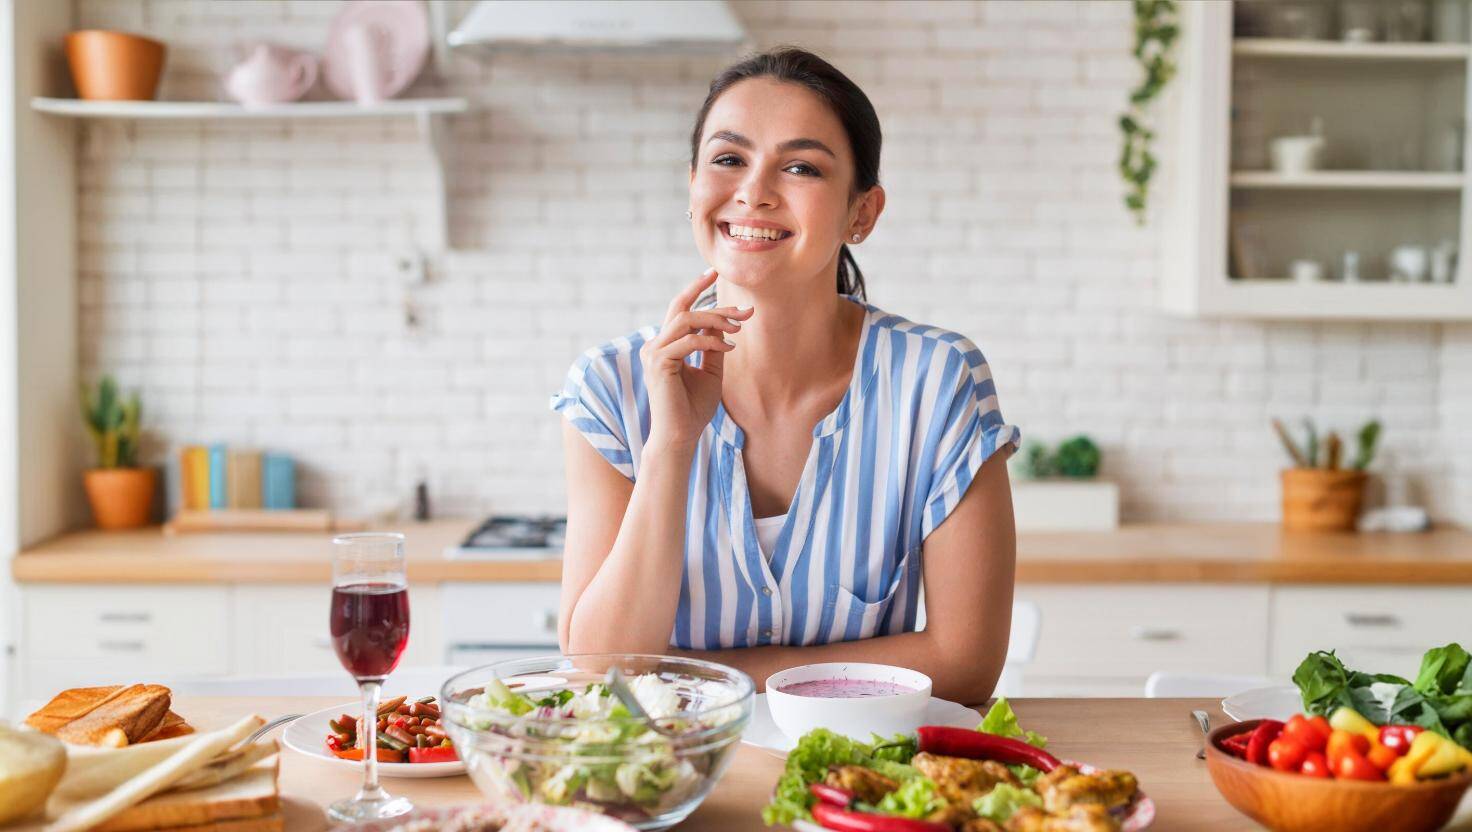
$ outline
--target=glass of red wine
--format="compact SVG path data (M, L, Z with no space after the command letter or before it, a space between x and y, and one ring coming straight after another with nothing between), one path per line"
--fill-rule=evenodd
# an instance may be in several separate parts
M340 821L360 821L389 818L409 812L413 807L409 799L392 797L379 786L376 726L382 684L397 665L408 640L410 622L403 535L395 533L359 533L333 537L333 585L330 618L330 634L338 658L359 684L363 705L363 715L358 732L364 763L364 782L356 796L333 803L328 809L329 816Z

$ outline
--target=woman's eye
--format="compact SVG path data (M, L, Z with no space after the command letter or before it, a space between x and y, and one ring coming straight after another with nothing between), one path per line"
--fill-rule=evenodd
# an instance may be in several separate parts
M732 166L727 162L734 163L739 161L736 157L729 155L723 155L712 160L712 164L724 166Z
M796 162L783 169L804 176L819 176L820 172L814 167L806 163ZM742 164L741 160L736 156L728 154L714 158L710 164L726 167L730 167Z
M817 169L805 163L794 163L785 169L797 171L800 175L811 176L815 176L819 174Z

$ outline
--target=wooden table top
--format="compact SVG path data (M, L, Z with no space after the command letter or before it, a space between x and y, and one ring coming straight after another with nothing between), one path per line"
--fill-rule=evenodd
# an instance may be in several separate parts
M1205 762L1194 759L1202 737L1190 715L1191 709L1207 710L1214 726L1227 721L1216 700L1160 699L1020 699L1012 702L1023 726L1049 737L1048 750L1060 757L1134 772L1157 807L1157 819L1151 830L1238 830L1255 827L1221 798L1210 781ZM781 772L783 760L761 750L742 745L721 781L700 808L676 829L704 832L747 832L763 829L759 814ZM279 783L287 806L288 830L305 832L327 828L319 808L356 791L360 776L283 749ZM202 729L226 724L251 711L268 718L291 712L313 711L341 703L334 699L273 697L227 698L180 697L174 709ZM383 779L385 788L422 806L473 804L484 800L470 780L464 776L438 779Z
M1018 536L1017 581L1024 584L1163 582L1210 583L1472 585L1472 531L1448 526L1420 534L1287 533L1274 523L1132 524L1107 532L1025 533ZM168 535L154 527L124 532L78 531L28 548L12 560L12 575L20 583L324 583L330 579L329 532L195 533ZM463 519L405 523L392 528L406 534L409 579L417 584L451 581L559 581L561 568L559 559L482 561L448 560L443 552L462 541L475 522Z

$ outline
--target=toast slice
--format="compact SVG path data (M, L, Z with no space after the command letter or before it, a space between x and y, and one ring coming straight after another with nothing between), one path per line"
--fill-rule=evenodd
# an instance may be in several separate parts
M169 687L139 684L126 687L83 716L62 726L53 733L60 739L71 744L117 747L122 747L139 741L151 734L161 724L169 710L171 699Z
M182 736L195 732L194 727L188 724L181 716L170 710L165 715L161 723L147 736L139 742L149 742Z
M157 829L226 830L233 832L251 832L281 829L280 802L277 784L278 758L273 758L230 780L207 788L161 793L121 811L94 828L91 832L138 832Z
M67 724L83 717L122 692L126 686L115 685L97 687L75 688L62 691L40 709L26 718L26 724L40 731L53 734Z

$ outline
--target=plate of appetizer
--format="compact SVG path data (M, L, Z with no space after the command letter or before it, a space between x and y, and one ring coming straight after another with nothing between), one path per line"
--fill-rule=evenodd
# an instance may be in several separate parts
M803 735L790 755L762 819L769 824L787 824L800 832L877 830L912 832L1002 832L1006 830L1077 829L1104 832L1138 832L1153 823L1156 808L1130 771L1102 770L1088 764L1056 758L1045 750L1046 738L1021 728L1009 702L999 698L976 729L945 725L922 725L913 733L863 742L820 728Z
M378 713L377 732L378 771L382 777L428 778L465 774L466 767L440 722L440 712L434 695L412 700L402 696L381 702ZM347 703L308 714L292 722L282 734L282 741L290 749L305 756L343 767L361 771L364 750L362 746L358 703Z

